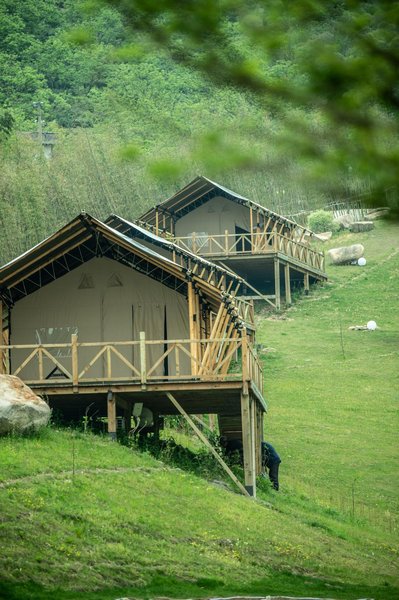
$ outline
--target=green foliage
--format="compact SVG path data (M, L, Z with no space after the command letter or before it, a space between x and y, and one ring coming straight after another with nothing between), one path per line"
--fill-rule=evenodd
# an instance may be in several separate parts
M234 0L224 0L218 3L202 0L195 4L166 0L156 7L150 0L97 0L100 5L107 3L119 9L134 32L139 32L167 51L175 61L205 75L217 87L234 87L247 93L253 103L259 106L280 125L280 132L271 141L280 158L287 155L312 162L311 174L327 189L337 189L350 170L363 180L370 179L374 192L373 202L378 203L385 190L392 187L396 190L391 207L398 212L399 160L396 141L399 133L397 76L399 7L388 0L371 0L367 2L335 3L276 0L238 3Z
M338 228L334 222L333 213L329 212L322 209L311 213L308 217L308 226L312 231L316 233L320 233L330 231L336 231Z

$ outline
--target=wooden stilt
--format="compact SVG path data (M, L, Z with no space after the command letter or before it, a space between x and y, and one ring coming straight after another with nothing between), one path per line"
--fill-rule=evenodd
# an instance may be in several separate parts
M116 400L114 392L109 391L107 395L107 405L108 427L108 435L112 440L116 440Z
M256 399L250 397L250 423L251 445L251 468L253 480L253 497L256 497L256 476L257 470L256 459L257 447L256 424Z
M275 298L276 310L280 310L281 306L280 285L280 263L279 259L274 259L274 268L275 290Z
M284 265L285 286L285 293L286 305L289 306L291 305L291 295L290 274L290 269L289 264Z
M250 399L248 393L241 393L241 410L242 432L244 473L245 487L249 495L254 496L256 495L256 488L255 475L253 467L251 429L250 406Z

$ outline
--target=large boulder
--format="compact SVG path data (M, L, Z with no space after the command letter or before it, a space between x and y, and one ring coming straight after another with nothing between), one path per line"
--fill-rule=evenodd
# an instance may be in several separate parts
M29 430L36 430L48 424L50 416L50 407L16 376L6 375L0 375L0 435L7 434L13 432L25 432Z
M364 232L372 230L375 226L373 221L356 221L358 222L353 222L350 227L350 231L356 233Z
M356 261L363 256L364 252L364 246L361 244L355 244L350 246L330 249L328 252L331 262L338 265L343 264L349 264L354 261Z

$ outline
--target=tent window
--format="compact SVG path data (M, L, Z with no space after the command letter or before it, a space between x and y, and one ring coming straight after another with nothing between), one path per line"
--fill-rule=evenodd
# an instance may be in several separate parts
M78 326L66 326L64 327L52 327L36 329L35 332L35 340L37 344L70 344L72 334L78 334ZM50 349L50 353L56 358L71 357L71 348L59 348L55 347Z

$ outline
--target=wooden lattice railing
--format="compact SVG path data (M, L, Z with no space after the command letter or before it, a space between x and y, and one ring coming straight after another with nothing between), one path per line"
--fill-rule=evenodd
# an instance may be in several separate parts
M234 255L269 254L279 252L319 271L324 271L324 254L314 250L304 243L273 231L271 232L234 234L227 233L220 235L197 234L195 233L189 236L178 237L174 238L174 242L184 249L188 250L202 256L215 257L222 256L226 257Z
M74 387L83 384L98 384L112 382L121 382L146 384L157 381L174 382L195 380L208 382L239 380L253 380L259 390L263 390L262 370L247 337L191 340L147 340L141 331L140 340L112 342L79 342L77 335L72 335L71 343L49 344L0 345L0 355L8 358L0 363L0 370L9 374L16 375L29 385L38 386L55 385L59 384Z

